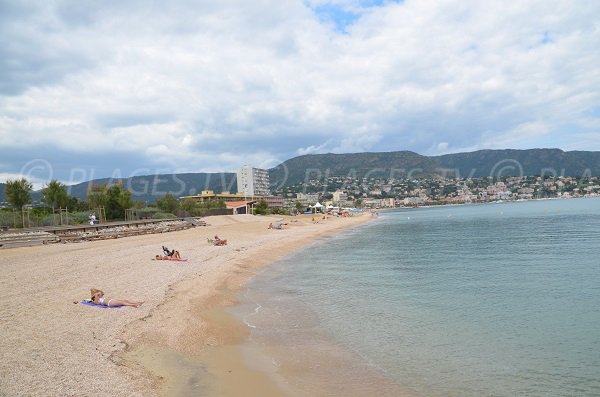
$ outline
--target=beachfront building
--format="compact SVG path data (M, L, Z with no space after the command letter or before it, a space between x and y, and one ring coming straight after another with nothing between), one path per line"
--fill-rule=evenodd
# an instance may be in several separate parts
M336 191L331 195L333 196L332 201L337 204L342 203L346 203L344 202L348 201L348 194L342 191Z
M242 200L238 201L230 201L226 202L226 208L232 211L232 215L245 214L250 214L253 212L253 208L256 203L256 200Z
M268 207L274 209L280 209L284 208L284 200L283 196L276 196L271 195L267 196L260 198L266 201Z
M200 194L189 196L183 196L179 199L188 199L190 198L196 200L197 202L204 203L210 201L217 201L222 200L226 202L244 200L244 194L236 193L225 192L219 193L215 193L211 190L203 190Z
M393 198L386 198L382 199L368 199L363 201L363 206L367 207L368 208L394 208L395 206L395 199Z
M319 201L319 194L315 193L297 193L296 196L296 200L302 202L300 203L312 205Z
M416 196L418 197L408 197L403 200L403 204L406 206L417 206L425 203L425 201L422 197Z
M253 213L253 208L257 201L249 198L244 197L244 194L227 192L215 193L211 190L206 190L196 195L179 197L182 199L192 199L200 203L204 203L212 201L224 201L227 209L227 210L231 211L227 214L249 214ZM223 213L218 215L224 215Z
M270 194L268 170L256 168L246 165L237 170L237 178L238 194L241 194L247 197L264 196L269 196Z

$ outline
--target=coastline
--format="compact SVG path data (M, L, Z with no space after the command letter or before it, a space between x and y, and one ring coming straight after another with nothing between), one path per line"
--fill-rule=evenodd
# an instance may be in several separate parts
M6 357L0 367L0 394L15 395L47 394L62 395L104 395L176 395L190 389L211 391L211 395L235 395L249 387L263 395L281 395L284 385L273 381L275 375L261 373L262 368L248 365L246 355L236 348L247 336L247 328L224 310L236 302L236 294L257 270L323 236L369 220L369 213L359 217L326 219L320 224L312 224L310 216L288 218L288 230L267 230L266 226L282 217L223 216L206 219L210 226L159 235L146 235L114 240L11 249L0 252L0 277L3 281L1 317L4 324L0 346ZM140 309L128 308L105 310L72 304L86 297L90 287L97 287L118 298L146 300ZM150 260L163 243L178 250L190 261L182 263L161 263ZM229 245L222 247L207 246L205 239L215 234L228 239ZM218 345L226 360L211 360L208 355ZM235 384L236 389L222 389L222 384ZM151 361L155 367L144 366ZM228 381L222 381L225 373Z

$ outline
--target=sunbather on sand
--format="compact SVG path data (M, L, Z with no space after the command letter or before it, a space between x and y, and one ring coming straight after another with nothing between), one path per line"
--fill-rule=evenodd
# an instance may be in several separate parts
M163 252L168 258L169 259L181 259L180 256L179 252L175 250L170 251L167 247L163 246L162 245ZM158 258L159 254L158 256L157 254L157 260Z
M145 302L141 301L135 301L115 299L108 298L104 296L104 292L98 289L92 288L91 291L91 299L95 304L107 306L127 306L138 307L140 306Z
M227 245L227 240L220 239L216 234L213 241L214 245L219 246Z

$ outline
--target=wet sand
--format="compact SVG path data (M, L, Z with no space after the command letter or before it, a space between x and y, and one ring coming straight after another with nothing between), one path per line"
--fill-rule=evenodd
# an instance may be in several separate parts
M317 225L311 222L311 217L295 218L285 230L268 230L267 225L281 217L226 216L206 218L210 226L176 232L111 240L0 250L0 320L2 324L0 343L3 359L0 363L0 395L132 396L173 395L247 396L295 395L282 376L272 371L268 362L261 363L265 358L240 345L249 332L245 326L223 309L236 303L236 293L258 269L323 236L368 220L369 215L350 218L330 218ZM88 297L90 287L103 289L108 297L146 301L140 308L101 309L73 303ZM179 250L187 262L152 261L152 257L160 252L161 244ZM217 247L207 244L207 239L216 234L230 242L227 246Z

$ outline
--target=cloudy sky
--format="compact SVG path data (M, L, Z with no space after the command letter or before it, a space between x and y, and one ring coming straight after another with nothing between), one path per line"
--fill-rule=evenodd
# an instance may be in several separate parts
M23 174L38 184L53 178L72 183L94 178L177 172L233 171L245 163L266 168L297 155L312 153L410 150L429 155L492 148L558 147L567 150L600 150L600 2L591 0L488 1L472 0L267 0L127 1L105 0L40 1L0 0L0 181Z

